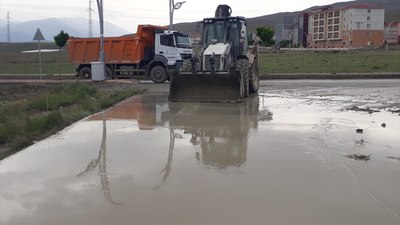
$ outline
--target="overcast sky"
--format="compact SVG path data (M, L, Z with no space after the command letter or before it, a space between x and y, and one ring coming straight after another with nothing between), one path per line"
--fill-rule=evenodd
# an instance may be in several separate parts
M312 6L331 4L340 0L309 0L305 1L297 0L279 0L281 1L251 0L187 0L180 10L175 11L174 22L190 22L200 20L205 17L213 16L215 10L218 4L229 4L233 10L233 15L249 17L253 17L271 14L279 12L296 11L302 10ZM169 0L142 0L138 1L130 0L104 0L105 20L120 26L131 32L135 32L137 24L148 24L167 25L169 22L168 6ZM11 12L12 21L20 21L35 20L53 17L83 17L87 18L88 14L86 10L89 6L89 0L0 0L0 16L3 24L7 11ZM95 10L95 19L98 18L96 1L94 0L93 6Z

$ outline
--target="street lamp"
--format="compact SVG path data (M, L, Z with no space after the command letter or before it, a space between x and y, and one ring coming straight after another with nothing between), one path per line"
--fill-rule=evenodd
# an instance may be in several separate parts
M99 62L103 63L103 66L105 62L104 49L104 24L103 7L103 0L96 0L97 2L99 18L100 28L100 47L99 58Z
M391 21L388 25L387 29L386 30L386 35L385 42L386 46L384 47L386 47L386 51L388 51L388 42L389 32L390 26L396 21Z
M289 37L289 48L292 48L292 39L294 32L290 32Z
M173 28L173 16L174 10L177 10L181 8L181 6L187 1L177 2L175 5L174 0L169 0L169 4L170 20L169 29L172 30Z
M309 42L309 38L308 33L304 32L303 33L306 37L306 46L303 46L307 48L308 48Z

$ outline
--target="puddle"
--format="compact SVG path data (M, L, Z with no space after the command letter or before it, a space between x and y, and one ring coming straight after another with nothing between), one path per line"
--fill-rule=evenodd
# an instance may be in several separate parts
M400 198L400 165L397 157L400 147L400 118L395 114L382 110L373 114L343 110L342 102L335 100L309 100L281 89L264 92L239 104L168 103L165 96L151 96L135 97L103 113L99 113L75 124L56 135L40 142L0 162L0 224L148 224L376 224L400 224ZM371 156L367 164L356 160L361 156ZM384 122L388 125L384 128L380 125ZM357 144L357 140L363 140L363 144Z

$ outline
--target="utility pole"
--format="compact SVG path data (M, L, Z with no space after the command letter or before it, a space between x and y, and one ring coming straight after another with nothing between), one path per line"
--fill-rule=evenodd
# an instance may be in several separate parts
M10 22L11 16L10 18L10 13L9 10L7 13L7 17L5 17L7 20L7 42L10 42L11 41L10 28Z
M87 11L89 15L89 19L88 23L89 23L88 31L88 35L90 38L93 37L93 22L92 13L94 13L94 9L93 11L92 6L93 1L91 0L89 0L89 9L88 7Z
M103 6L103 0L97 0L98 10L99 15L100 31L100 46L99 61L103 63L103 65L105 61L104 50L104 23Z

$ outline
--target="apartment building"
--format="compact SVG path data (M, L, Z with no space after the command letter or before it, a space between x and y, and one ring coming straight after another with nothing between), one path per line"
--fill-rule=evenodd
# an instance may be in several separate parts
M309 43L309 47L322 48L356 48L371 47L375 48L380 47L384 44L384 9L372 4L355 4L346 7L336 8L329 6L319 8L313 11L309 17L309 26L308 35L310 40Z

